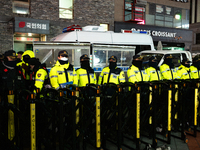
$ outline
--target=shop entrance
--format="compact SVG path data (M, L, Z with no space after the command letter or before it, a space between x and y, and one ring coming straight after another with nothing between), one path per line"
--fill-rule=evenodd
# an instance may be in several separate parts
M46 41L46 35L44 34L28 33L22 33L16 32L14 35L14 49L16 52L20 51L33 50L33 41Z

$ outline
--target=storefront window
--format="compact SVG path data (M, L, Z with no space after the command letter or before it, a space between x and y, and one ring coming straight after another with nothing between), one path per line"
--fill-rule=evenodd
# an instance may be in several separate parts
M184 28L188 29L189 27L189 10L172 7L163 5L158 5L153 3L149 3L146 5L145 24L150 25L160 26L164 27L179 28Z
M13 4L12 2L13 6L13 13L24 14L29 14L29 0L13 0Z
M59 18L72 19L73 19L73 0L59 0Z
M172 27L177 28L182 28L182 14L181 9L176 9L175 7L174 14L174 26Z
M146 12L144 13L146 13L145 17L146 15L145 20L145 24L150 25L155 25L155 8L156 10L155 4L147 3L146 8Z
M145 13L145 9L144 5L139 5L135 4L135 1L133 0L125 0L125 4L124 7L125 5L124 11L125 9L124 14L124 21L131 21L138 22L138 24L144 24L145 20L144 21L145 15L144 17Z
M189 29L189 10L185 9L182 9L182 28Z

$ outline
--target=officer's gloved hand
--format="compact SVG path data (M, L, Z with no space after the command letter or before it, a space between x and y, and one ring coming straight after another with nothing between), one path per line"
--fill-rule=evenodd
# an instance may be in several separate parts
M51 89L52 88L50 84L47 84L43 87L46 89Z

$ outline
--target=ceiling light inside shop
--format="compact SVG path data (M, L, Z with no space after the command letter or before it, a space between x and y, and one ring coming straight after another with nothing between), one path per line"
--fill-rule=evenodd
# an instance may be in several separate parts
M16 13L21 14L27 14L27 12L22 10L17 10Z
M21 41L26 41L26 37L21 37Z

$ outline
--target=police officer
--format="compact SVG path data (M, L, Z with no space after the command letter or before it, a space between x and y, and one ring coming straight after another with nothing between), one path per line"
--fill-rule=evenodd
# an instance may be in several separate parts
M190 74L189 71L190 73L189 69L191 61L190 61L187 59L183 59L180 66L178 68L177 73L181 80L182 79L190 79Z
M200 66L200 55L197 55L193 58L193 62L189 69L190 69L190 75L191 79L199 79L200 77L200 72L199 74Z
M18 51L17 54L17 63L22 62L22 59L21 61L22 58L22 54L25 52L21 51Z
M3 86L6 87L9 89L12 89L13 90L17 88L20 88L15 86L20 86L21 82L20 84L22 78L23 78L22 74L21 73L22 69L21 67L17 67L16 64L17 64L16 57L17 59L16 54L16 52L13 50L9 50L4 53L4 60L2 62L2 67L3 67L1 71L3 71L1 75L2 79L4 84L8 86ZM12 81L12 80L16 80L17 81Z
M149 77L149 81L156 81L160 80L160 71L158 70L159 68L158 67L157 58L155 56L151 56L149 59L149 66L146 70L147 73Z
M160 71L162 80L171 80L180 78L177 73L177 70L174 65L172 61L172 57L173 58L171 54L166 54L164 57L164 62L160 67Z
M68 61L68 52L65 50L63 50L58 53L58 59L54 67L50 70L50 75L49 73L50 78L50 82L52 87L56 89L63 88L67 86L65 85L71 84L78 85L77 75L75 70L73 66Z
M13 50L9 50L4 53L4 62L3 60L1 68L0 70L1 84L0 88L1 96L5 97L9 90L13 90L15 92L16 90L20 90L25 89L25 81L22 74L21 75L22 69L22 68L18 66L16 66L16 52Z
M76 70L78 82L78 86L81 87L87 86L85 85L87 84L96 84L97 80L96 79L96 75L94 71L90 66L89 58L87 54L85 54L80 57L80 62L81 68L79 68Z
M46 85L49 84L48 77L48 72L45 66L45 64L41 64L39 60L40 59L34 58L30 58L28 61L28 62L30 66L31 71L30 78L31 81L30 90L36 92L35 89L40 89L40 92L43 88L45 84Z
M124 71L121 69L117 67L117 57L113 55L109 58L109 66L105 67L101 72L99 76L98 84L101 85L101 84L110 83L118 84L122 82L125 82L125 78Z
M25 81L26 85L27 90L28 89L31 83L30 78L30 67L28 63L27 62L30 58L34 58L35 56L34 52L30 50L26 50L22 55L21 59L22 61L17 63L17 66L21 66L22 68L22 73L24 78L26 82Z
M129 82L133 83L143 81L148 81L149 79L149 78L146 72L143 68L143 57L139 55L134 55L133 57L132 64L129 68L127 72L128 80Z

